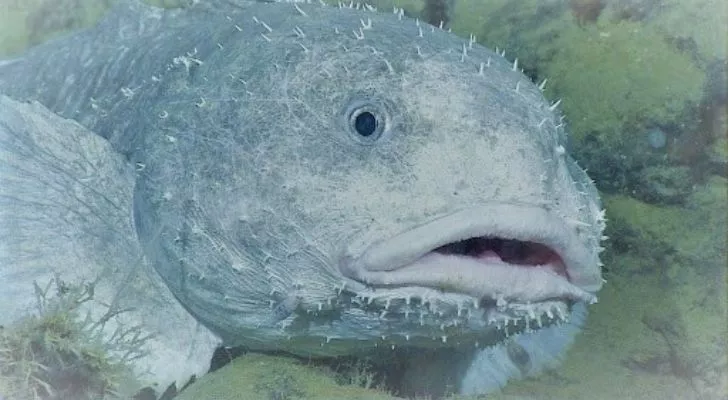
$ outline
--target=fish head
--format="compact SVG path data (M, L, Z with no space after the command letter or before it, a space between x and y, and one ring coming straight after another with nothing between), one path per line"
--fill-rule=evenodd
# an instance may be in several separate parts
M227 41L208 53L194 69L181 65L166 78L170 96L148 110L156 118L154 135L146 136L135 200L135 221L146 251L174 294L198 319L230 342L309 354L343 354L370 344L439 346L468 343L493 344L515 332L537 329L564 320L573 304L594 302L602 283L599 256L604 220L596 189L585 173L567 154L564 120L535 84L502 55L450 33L392 15L306 5L275 12L271 5L257 5L239 16L250 24L237 26L238 15L232 14ZM248 28L255 33L236 41L233 35Z

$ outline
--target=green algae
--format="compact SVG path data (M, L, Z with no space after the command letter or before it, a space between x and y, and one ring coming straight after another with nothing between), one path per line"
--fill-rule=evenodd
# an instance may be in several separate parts
M32 45L37 44L66 32L89 26L99 19L108 8L107 0L99 1L69 0L58 1L42 0L11 0L3 8L4 13L0 13L0 56L15 54Z
M63 281L58 276L42 288L35 283L37 310L8 327L0 327L0 397L5 396L9 399L58 399L97 400L124 397L134 392L140 383L129 366L132 361L145 356L144 345L150 336L143 334L140 327L119 327L112 336L105 338L103 332L107 321L122 312L109 309L106 314L96 319L82 313L82 307L85 303L94 301L94 283L69 284Z
M397 398L382 392L351 385L339 385L331 374L321 369L303 364L291 358L256 354L247 354L234 360L229 364L214 372L204 376L179 394L176 398L182 400L206 399L211 400L258 400L262 399L281 400L307 399L312 400L393 400Z
M505 49L507 59L517 59L527 75L539 82L548 78L544 94L553 101L560 99L575 158L589 170L602 189L611 192L626 192L635 189L646 175L641 171L647 165L654 167L675 164L667 155L678 152L672 147L681 145L672 139L689 135L698 128L699 119L695 111L703 99L706 86L706 60L696 56L684 43L691 41L677 32L667 30L663 20L670 20L677 13L706 15L706 10L694 10L695 5L687 2L679 7L656 8L653 18L643 21L622 20L615 17L616 10L605 11L594 23L579 24L567 2L526 1L522 2L461 0L453 12L452 30L463 37L474 33L480 42L492 48ZM682 26L704 22L701 35L723 31L723 25L719 24L720 18L681 20ZM667 133L667 146L663 149L650 149L646 133L657 126ZM655 201L682 201L681 195ZM721 40L717 39L704 46L714 46Z
M451 24L453 32L464 38L473 33L479 42L493 49L505 49L507 58L512 59L518 58L519 64L526 72L533 71L550 59L558 48L552 41L557 39L564 28L572 25L572 18L568 15L565 3L561 2L526 1L516 2L505 0L482 1L472 0L463 0L456 3Z
M545 75L553 78L546 94L553 98L562 98L562 107L569 120L575 141L583 141L586 135L597 134L606 147L622 146L625 141L622 135L639 133L652 124L670 125L679 124L686 111L695 108L700 101L704 84L704 73L694 65L688 55L679 52L658 33L637 23L623 21L615 24L602 23L586 28L571 27L563 32L556 45L560 48L557 56L542 68Z
M711 147L708 153L708 156L710 160L719 165L728 166L728 138L722 137L716 140Z
M605 205L613 218L628 222L632 229L636 231L638 240L631 245L631 251L644 251L640 248L653 246L654 237L670 244L677 257L688 258L693 265L711 264L715 271L719 271L718 266L725 265L725 257L728 252L724 238L726 233L726 206L728 202L726 198L726 179L715 176L705 184L699 185L698 189L689 199L685 207L663 207L644 203L626 196L611 196L605 198Z
M703 62L707 62L717 59L725 59L728 51L726 44L728 37L728 4L723 0L662 0L658 2L628 0L610 2L605 10L606 18L614 19L625 12L624 8L633 8L635 4L644 3L644 7L650 7L654 10L646 10L642 23L658 31L666 37L677 39L686 39L690 44L695 46L696 56ZM629 16L630 9L626 10Z

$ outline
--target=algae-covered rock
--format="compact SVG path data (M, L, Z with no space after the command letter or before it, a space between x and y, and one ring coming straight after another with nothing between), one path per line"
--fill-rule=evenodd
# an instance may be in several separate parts
M659 346L643 349L651 358L657 373L672 375L691 383L700 398L718 398L728 390L727 328L728 302L726 298L726 268L728 264L726 238L728 230L727 195L728 182L724 178L714 177L690 196L685 207L659 207L642 203L625 197L615 197L607 199L606 206L614 217L629 223L640 235L641 240L633 242L629 253L643 252L655 243L655 238L670 246L662 249L662 257L642 260L640 265L628 267L631 272L623 275L627 280L649 272L654 287L642 287L633 283L633 291L642 292L649 305L641 315L641 322L658 340Z
M721 165L724 169L728 164L728 139L724 137L719 139L715 142L711 148L708 153L709 158L715 163Z
M642 199L655 203L676 204L682 203L684 200L692 191L694 184L691 173L690 168L683 166L650 166L643 169L638 176L639 184L636 190L635 195Z
M697 9L699 5L689 2L664 8L651 3L650 13L642 18L628 18L618 13L625 5L620 8L607 2L539 0L516 2L504 0L487 1L461 0L456 5L451 23L453 31L461 35L476 34L479 41L489 46L505 49L507 59L517 59L527 74L539 81L548 78L545 88L547 96L555 101L559 98L569 128L576 158L587 168L603 190L631 192L638 185L641 170L646 166L675 164L669 158L674 146L690 142L689 137L698 128L699 118L695 111L703 99L706 86L706 62L709 57L719 57L721 53L707 50L700 57L685 44L696 38L683 35L700 34L702 47L712 48L722 41L725 47L725 36L706 37L724 30L725 15L705 17L711 12ZM675 18L677 12L685 14L680 26L703 24L700 30L669 31L662 21ZM649 146L649 132L658 129L666 134L666 145L658 149ZM686 138L677 143L677 137Z
M563 99L562 103L576 140L581 142L588 135L599 135L600 140L619 145L624 142L623 134L637 134L650 124L676 125L685 112L700 102L705 75L695 66L687 55L682 54L654 31L639 24L624 21L616 24L605 23L583 29L573 27L564 31L558 41L561 48L553 59L542 68L545 75L554 78L547 93Z
M650 247L655 245L655 240L660 240L670 245L670 249L663 250L664 253L672 252L676 257L683 258L681 262L693 269L700 269L702 277L708 272L716 274L724 272L728 251L726 247L727 219L726 209L728 206L726 178L714 177L707 183L699 185L695 193L689 197L684 207L668 206L658 206L644 203L626 196L606 196L605 205L611 217L610 231L619 223L628 225L636 234L634 241L626 249L631 252L638 251L638 246ZM655 263L660 260L646 259L641 265ZM612 236L612 241L621 239Z
M306 366L292 358L251 354L247 354L234 360L229 364L214 372L203 377L183 391L175 398L181 400L197 400L201 399L212 400L256 400L265 399L288 400L302 399L313 400L392 400L397 399L387 394L351 385L346 386L338 384L332 374L312 366Z
M601 183L601 187L615 189L634 182L643 165L654 164L655 152L648 149L648 133L651 126L662 126L673 135L687 134L697 127L697 121L691 112L700 104L704 82L704 73L695 65L687 54L683 54L653 30L636 23L623 21L615 24L603 23L583 29L573 28L564 31L558 41L563 45L554 58L542 68L546 76L556 77L547 91L550 96L563 99L562 104L570 125L574 144L588 168L597 174L593 178Z
M633 242L628 253L644 252L658 240L662 242L662 257L642 259L640 264L630 266L624 277L628 279L652 275L654 287L644 287L634 284L633 290L642 292L650 307L644 307L640 322L656 336L661 345L642 350L650 355L655 372L675 376L691 383L703 398L719 398L717 394L726 392L726 338L728 334L726 326L726 280L727 250L726 246L727 218L726 179L715 177L689 198L686 207L659 207L642 203L625 197L615 197L607 199L607 206L614 218L630 223L641 239ZM720 381L721 372L724 380Z
M728 17L728 4L723 0L615 0L607 2L604 12L607 19L626 19L634 21L641 21L646 25L653 27L659 32L669 38L685 40L695 47L696 55L703 63L715 59L726 59L728 28L725 21Z

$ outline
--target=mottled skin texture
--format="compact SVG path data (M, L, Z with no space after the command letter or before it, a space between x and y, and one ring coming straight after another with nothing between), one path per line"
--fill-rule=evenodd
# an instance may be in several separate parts
M502 324L512 322L511 331L525 329L524 314L568 314L569 300L506 296L507 305L495 307L496 296L482 299L455 285L371 287L364 278L365 251L375 244L440 217L473 210L497 212L499 232L529 233L521 239L543 238L568 260L568 273L573 285L591 293L601 286L597 256L603 223L594 185L564 152L564 125L536 86L500 55L448 33L392 14L303 4L248 4L238 7L225 3L167 12L135 4L120 7L97 28L35 48L19 59L0 66L0 90L18 99L36 99L62 116L75 119L108 140L137 167L133 220L146 255L180 302L200 321L230 343L311 355L350 354L376 345L463 346L498 344L506 338ZM357 134L351 115L365 110L377 117L378 131L368 138ZM548 227L533 223L536 214L548 217Z

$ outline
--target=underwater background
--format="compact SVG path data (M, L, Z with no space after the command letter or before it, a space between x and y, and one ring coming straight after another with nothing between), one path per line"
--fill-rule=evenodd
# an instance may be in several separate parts
M536 82L548 78L545 93L550 100L562 99L561 106L571 130L571 154L585 168L600 190L607 214L607 248L603 255L606 283L590 313L587 324L560 368L531 379L513 382L487 399L728 399L728 299L726 283L728 228L728 87L726 57L728 49L728 4L723 0L406 0L369 1L383 11L402 6L408 15L442 26L465 38L474 33L482 45L506 50L506 59L517 59L524 72ZM253 379L259 389L276 399L380 399L393 398L375 389L347 386L317 367L307 367L285 358L247 355L200 379L175 399L237 399ZM111 0L0 0L0 58L9 57L56 35L93 24L111 4ZM372 387L374 378L365 370L353 368L345 382ZM147 2L164 7L184 7L189 1L161 0ZM0 364L0 394L3 382Z

